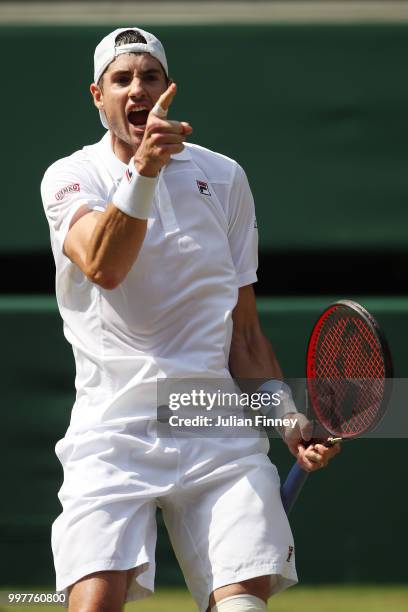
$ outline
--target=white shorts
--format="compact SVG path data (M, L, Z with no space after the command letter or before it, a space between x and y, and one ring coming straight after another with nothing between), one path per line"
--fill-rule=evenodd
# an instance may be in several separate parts
M57 444L56 451L64 469L64 482L59 495L64 510L53 525L52 540L58 591L63 591L82 577L97 571L137 569L127 600L141 599L154 591L156 530L156 508L161 507L170 538L190 592L203 612L207 609L210 593L221 586L264 575L271 575L270 594L275 593L297 582L292 533L280 499L280 483L277 471L267 456L268 440L252 438L193 438L157 439L146 425L139 424L137 432L134 425L124 429L96 430L74 435L69 434Z

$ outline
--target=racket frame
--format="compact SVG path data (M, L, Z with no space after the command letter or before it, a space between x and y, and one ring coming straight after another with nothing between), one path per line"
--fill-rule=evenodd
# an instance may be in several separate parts
M355 313L359 317L372 329L381 348L382 355L384 366L384 390L380 406L377 417L364 431L359 434L353 434L343 435L327 426L327 422L323 422L319 417L319 427L331 436L346 438L353 438L373 430L381 421L384 416L386 408L389 402L392 389L393 367L390 349L385 336L376 319L362 306L357 302L347 299L342 299L328 305L326 309L320 314L313 327L309 340L306 353L306 380L309 402L312 406L314 415L320 417L320 411L313 403L312 381L316 378L315 360L314 356L316 352L317 339L328 316L339 307L344 306Z
M373 328L380 345L383 354L385 374L385 387L378 419L365 431L369 431L378 425L384 415L386 407L388 403L392 387L391 380L393 376L393 367L391 355L388 343L383 332L375 318L362 306L356 302L346 299L342 299L331 304L321 313L312 329L308 344L306 355L306 371L308 392L307 395L311 404L309 378L313 378L313 371L310 365L309 355L313 350L311 347L312 343L316 346L315 340L319 333L327 316L334 310L341 306L345 306L353 311L364 320L367 324ZM284 483L281 488L281 495L283 506L288 515L291 511L310 473L302 469L297 461L292 467ZM326 443L330 446L339 442L342 439L336 436L333 440L328 439ZM321 425L328 434L333 434L325 426ZM312 410L315 411L314 405Z

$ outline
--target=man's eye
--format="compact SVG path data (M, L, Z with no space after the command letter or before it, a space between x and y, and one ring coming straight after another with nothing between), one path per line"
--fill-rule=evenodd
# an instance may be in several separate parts
M158 79L158 77L156 75L152 74L151 75L147 75L145 76L145 80L150 82L157 81Z
M117 76L116 82L120 84L127 84L129 81L129 77L125 76L119 76L118 78Z

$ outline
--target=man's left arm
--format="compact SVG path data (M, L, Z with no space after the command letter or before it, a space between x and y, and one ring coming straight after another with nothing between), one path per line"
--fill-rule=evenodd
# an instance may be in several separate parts
M256 307L256 301L252 284L239 288L239 297L232 316L233 322L233 331L229 359L229 368L232 375L235 379L260 379L267 380L274 379L283 380L282 371L272 346L262 331ZM328 448L322 444L314 444L308 447L304 446L304 438L310 438L310 432L309 422L303 414L297 413L290 416L298 419L298 427L290 430L286 429L283 433L283 437L291 453L296 456L302 468L308 471L313 471L326 466L330 459L340 451L339 445Z

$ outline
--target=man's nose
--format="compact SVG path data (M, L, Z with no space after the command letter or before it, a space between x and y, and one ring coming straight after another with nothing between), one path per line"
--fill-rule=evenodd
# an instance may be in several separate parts
M144 93L144 91L142 79L138 78L134 78L131 83L129 90L129 97L139 97L140 95Z

